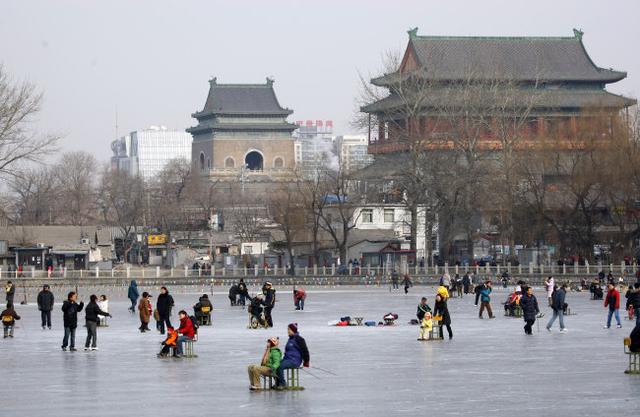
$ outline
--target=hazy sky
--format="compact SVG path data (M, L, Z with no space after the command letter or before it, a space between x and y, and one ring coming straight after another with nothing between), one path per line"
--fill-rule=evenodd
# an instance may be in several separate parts
M333 119L336 133L348 133L358 87L358 71L372 75L379 68L383 51L405 49L408 28L419 26L419 34L444 35L506 35L571 36L574 27L583 29L586 48L596 65L628 71L628 79L608 87L611 92L640 96L640 55L637 50L640 39L640 0L610 2L601 0L505 1L423 1L332 0L316 1L178 1L0 0L0 61L14 77L35 82L45 93L44 108L38 120L39 130L64 134L63 150L88 150L104 161L111 155L109 145L115 136L115 113L118 108L119 135L154 124L182 130L194 124L191 113L202 108L208 91L208 79L215 74L220 82L257 83L272 75L281 105L295 110L290 120Z

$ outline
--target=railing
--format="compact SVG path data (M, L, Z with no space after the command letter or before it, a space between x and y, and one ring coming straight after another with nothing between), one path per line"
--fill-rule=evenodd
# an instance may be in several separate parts
M131 267L118 269L104 269L96 268L85 270L55 269L51 273L33 268L19 272L0 268L0 279L21 278L67 278L71 279L96 278L125 278L129 279L152 278L216 278L239 277L248 278L289 277L293 275L283 267L243 267L239 266L221 267L212 266L211 269L173 268L150 267L146 268ZM610 272L618 277L637 273L638 264L627 265L623 262L619 264L599 265L553 265L531 264L527 265L465 266L461 265L427 266L408 266L397 271L411 276L438 277L446 272L452 275L470 273L491 277L501 276L505 271L511 276L572 276L587 277L594 276L602 270L606 275ZM393 269L389 267L351 266L341 268L335 265L329 266L299 267L295 268L295 277L334 277L338 276L369 277L389 276Z

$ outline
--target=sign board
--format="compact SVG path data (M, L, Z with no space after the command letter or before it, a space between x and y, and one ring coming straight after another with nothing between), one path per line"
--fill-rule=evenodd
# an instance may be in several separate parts
M153 245L161 245L166 244L167 240L167 236L164 234L152 234L148 235L148 245L152 246Z

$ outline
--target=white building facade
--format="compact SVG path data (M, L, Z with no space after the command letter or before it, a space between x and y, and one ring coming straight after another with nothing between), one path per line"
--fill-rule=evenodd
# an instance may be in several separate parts
M354 213L354 217L356 221L355 229L362 230L381 230L393 231L396 239L405 242L402 249L408 249L411 232L410 228L411 224L411 213L407 208L401 205L393 204L380 204L378 205L368 205L357 209ZM425 256L427 234L425 229L427 209L423 207L418 210L417 234L416 239L416 257L419 259ZM437 254L439 249L438 230L437 220L431 227L431 245L432 255Z
M295 162L298 170L305 179L313 179L321 170L329 168L337 168L338 164L338 158L335 152L333 141L333 122L330 120L316 120L315 122L311 120L297 122L298 129L293 133L294 141Z
M337 149L339 157L344 169L348 172L354 172L367 166L373 162L373 156L368 153L368 141L366 135L342 135L334 137L334 142Z
M152 126L147 129L139 130L133 132L112 142L111 147L114 154L111 161L112 169L126 171L133 176L140 176L146 180L154 178L165 166L172 159L184 159L190 163L191 157L192 136L188 132L169 130L163 126Z

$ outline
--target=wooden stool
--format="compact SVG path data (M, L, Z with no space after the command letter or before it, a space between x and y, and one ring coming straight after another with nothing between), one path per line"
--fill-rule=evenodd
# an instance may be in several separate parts
M628 368L624 373L631 374L640 374L640 352L630 352L631 340L629 337L624 337L624 351L629 357L629 363Z
M363 317L354 317L355 322L356 320L356 325L359 326L363 325Z

